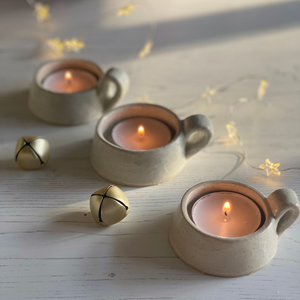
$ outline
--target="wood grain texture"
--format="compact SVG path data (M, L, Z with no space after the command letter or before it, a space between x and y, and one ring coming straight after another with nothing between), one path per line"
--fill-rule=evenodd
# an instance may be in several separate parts
M185 191L195 184L205 180L220 179L234 167L239 157L239 147L229 143L209 146L190 160L182 173L174 179L159 186L140 188L121 187L129 198L131 209L130 214L121 223L105 228L95 223L89 211L88 199L93 192L109 184L92 170L89 158L95 123L72 127L53 126L37 120L27 108L28 89L36 66L53 57L44 46L44 36L25 1L2 1L0 12L1 37L0 44L0 299L169 299L235 299L298 300L300 296L300 219L281 236L276 257L268 267L250 276L228 279L207 276L188 267L175 256L168 243L168 229L172 215ZM80 55L71 54L67 57L80 57L94 61L105 67L116 66L128 72L131 78L131 92L122 103L134 102L136 95L149 94L152 101L172 109L182 118L198 113L208 115L213 123L216 138L226 138L226 124L230 120L227 112L231 102L242 97L254 97L258 86L258 80L247 80L214 98L212 105L202 100L191 106L183 105L194 98L200 96L206 85L219 86L240 76L250 74L267 77L270 83L264 101L244 103L236 107L235 120L251 163L258 166L268 157L272 162L281 162L281 167L300 166L299 148L300 142L299 126L300 92L300 34L299 1L272 0L238 1L154 0L144 5L151 5L156 12L158 26L151 55L137 62L135 57L143 46L151 15L141 6L130 16L105 18L99 16L104 12L113 12L123 5L125 1L49 1L53 18L54 36L73 37L84 27L88 28L85 41L87 46ZM50 142L51 154L49 162L45 168L35 171L23 171L16 166L13 157L17 139L24 135L42 135ZM267 195L277 188L292 188L300 196L300 172L295 170L266 178L263 171L255 170L244 164L227 178L251 184Z

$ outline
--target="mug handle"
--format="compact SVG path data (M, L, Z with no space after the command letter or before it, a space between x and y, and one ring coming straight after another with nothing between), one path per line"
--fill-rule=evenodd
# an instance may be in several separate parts
M105 111L111 108L116 105L119 101L127 92L129 88L129 78L127 74L123 71L119 69L115 68L110 68L106 73L98 86L98 95L100 102L102 105L104 111ZM109 87L111 83L115 84L116 88L116 90L115 95L111 97L108 95Z
M207 145L211 138L213 133L212 130L212 126L210 120L206 116L202 115L193 115L180 122L182 122L183 126L183 130L185 137L185 152L186 158L189 158L198 152Z
M276 223L277 228L276 229L278 236L281 236L282 233L295 222L298 217L300 213L299 202L296 194L293 190L289 189L279 189L270 194L267 199L269 206L271 210Z

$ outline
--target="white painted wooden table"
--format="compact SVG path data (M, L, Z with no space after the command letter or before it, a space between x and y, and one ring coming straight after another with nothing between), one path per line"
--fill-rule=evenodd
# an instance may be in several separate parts
M94 222L89 212L89 197L96 190L109 184L93 171L88 160L96 123L75 127L59 127L40 122L27 109L27 91L36 67L51 56L43 45L44 36L25 1L2 1L0 5L0 196L0 299L227 299L300 299L300 219L282 235L276 257L268 267L248 277L225 279L201 274L187 266L176 257L169 246L167 233L171 217L183 194L188 188L201 181L221 178L234 167L238 157L234 153L239 148L231 144L214 145L192 158L183 172L176 178L159 186L140 188L123 187L131 203L131 212L125 220L114 226L105 229ZM202 100L193 105L175 108L202 94L206 85L219 86L240 76L250 74L267 77L270 83L265 100L241 104L236 111L235 120L251 163L258 166L268 157L272 162L281 162L281 167L300 166L299 146L300 142L299 126L300 92L300 1L265 1L153 0L148 2L138 1L152 7L158 23L152 54L136 64L135 56L143 45L151 16L145 9L139 8L129 16L104 18L99 16L108 10L111 14L126 1L50 1L55 37L72 38L84 27L89 27L85 38L86 48L79 54L71 54L67 57L81 57L100 63L105 69L116 66L129 71L133 88L123 103L135 102L134 94L140 95L149 94L152 101L173 109L182 119L191 114L202 113L211 117L215 131L215 138L226 138L226 124L230 121L227 112L231 102L243 97L255 96L258 80L248 80L215 97L211 105ZM43 135L51 143L51 157L48 165L42 170L28 172L18 169L13 158L16 141L22 135ZM267 194L280 187L293 188L300 197L300 172L295 170L267 178L264 173L243 165L227 178L250 184Z

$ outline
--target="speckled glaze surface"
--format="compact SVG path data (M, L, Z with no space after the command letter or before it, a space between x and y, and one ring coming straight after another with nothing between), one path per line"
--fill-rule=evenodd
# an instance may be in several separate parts
M76 125L91 122L100 118L103 112L115 106L118 102L125 94L129 87L129 79L124 71L114 68L110 69L105 73L95 64L86 60L70 59L49 62L44 64L37 70L32 84L30 89L29 100L29 107L33 114L40 119L46 122L58 125ZM86 70L95 75L98 80L98 84L93 88L84 91L72 93L66 93L52 92L43 88L43 81L47 75L55 71L69 68L76 68ZM109 88L112 83L117 88L115 93L112 97L109 92Z
M146 186L158 184L166 181L179 174L184 167L188 158L189 158L207 145L212 135L211 123L208 118L202 115L196 115L188 117L184 120L180 120L173 112L161 106L148 104L131 104L122 106L108 112L102 117L97 125L91 153L91 163L96 172L103 177L108 180L115 183L131 186ZM169 144L162 147L150 150L137 151L124 149L114 143L111 137L111 132L114 125L125 118L136 117L151 117L159 120L167 124L173 132L173 137Z
M227 277L234 277L247 275L257 271L265 267L275 256L280 235L296 220L299 215L299 202L296 193L289 189L279 189L270 194L267 198L258 191L247 185L236 182L226 181L209 181L198 184L187 191L184 195L178 208L173 217L169 232L169 241L175 253L188 265L204 273L216 276ZM261 209L265 218L263 224L258 230L251 234L246 236L234 238L224 238L208 234L203 232L195 225L191 219L191 208L195 201L206 194L219 191L225 191L239 193L251 198Z

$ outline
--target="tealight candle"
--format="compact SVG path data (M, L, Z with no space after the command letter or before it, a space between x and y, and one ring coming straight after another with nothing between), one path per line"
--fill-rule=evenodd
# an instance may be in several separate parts
M147 117L132 117L119 122L114 127L112 131L112 137L115 143L125 149L132 150L148 150L158 148L164 146L169 143L172 137L171 131L169 127L163 122L153 118Z
M43 83L43 87L47 90L54 92L65 93L73 93L82 91L90 89L97 85L97 79L95 75L87 71L81 69L77 69L69 68L71 69L57 71L50 74L44 79Z
M262 216L259 207L249 198L241 194L230 192L215 192L206 195L197 200L192 207L192 218L195 224L204 232L222 237L239 237L251 234L257 230L261 223Z

